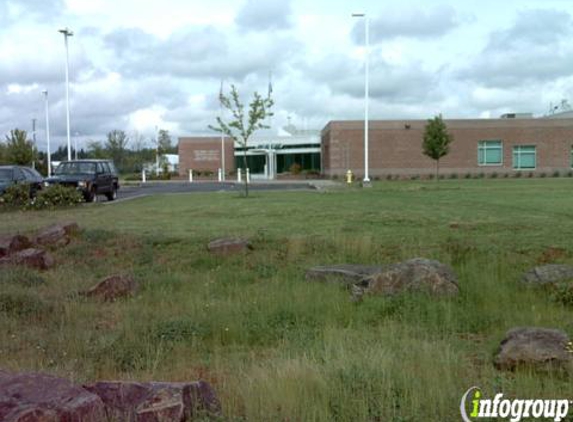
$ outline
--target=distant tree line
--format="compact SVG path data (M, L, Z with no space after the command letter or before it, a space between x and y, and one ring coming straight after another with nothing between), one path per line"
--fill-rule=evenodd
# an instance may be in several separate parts
M141 172L145 164L155 163L157 153L160 155L177 153L177 147L173 145L169 131L161 129L158 134L157 146L152 147L146 146L144 138L137 134L130 138L123 130L113 130L107 134L105 141L92 140L87 143L86 148L78 149L77 154L77 159L112 159L120 172L124 174ZM0 139L0 164L9 164L29 166L33 166L43 174L47 175L47 154L38 150L33 142L29 139L26 131L18 129L13 129L3 143ZM51 155L51 161L63 161L68 159L67 147L62 145L57 148ZM72 147L72 158L76 157L76 152ZM151 139L151 144L156 144L155 139Z

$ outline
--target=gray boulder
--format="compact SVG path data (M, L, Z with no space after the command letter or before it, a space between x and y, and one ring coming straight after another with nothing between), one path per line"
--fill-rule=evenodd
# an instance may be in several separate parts
M305 277L307 281L315 281L348 285L365 285L365 279L370 276L382 272L384 267L380 266L374 266L350 264L342 264L338 265L320 266L311 268L306 271Z
M252 245L248 240L237 238L220 238L212 241L208 244L208 250L213 254L221 256L226 256L245 252L253 249Z
M571 370L572 354L571 344L569 338L566 333L560 330L554 329L530 327L520 327L509 330L502 341L496 354L494 360L494 364L497 369L504 370L513 370L520 367L530 367L537 369L546 371L555 370Z
M148 382L144 383L121 381L113 381L111 382L98 382L94 384L84 386L85 389L99 396L105 405L108 419L113 421L154 422L175 422L194 421L196 416L204 420L202 416L216 416L220 414L221 408L218 400L210 385L202 381L189 383Z
M536 267L523 274L521 281L524 283L533 286L545 286L566 281L573 280L573 266L560 264L550 264Z
M11 373L0 370L0 422L59 422L63 421L78 422L101 422L106 420L103 402L98 396L78 386L74 385L68 380L48 375L36 373Z
M8 235L0 236L0 258L11 254L31 247L32 245L31 241L25 236L16 234L14 235Z
M9 265L26 266L32 268L43 270L51 268L54 264L54 260L50 254L44 250L32 248L28 248L14 253L10 255L0 258L0 266L5 265Z
M450 267L435 260L431 260L422 258L415 258L386 267L382 272L373 275L367 278L368 287L366 289L366 294L383 295L392 295L407 292L419 292L428 294L432 296L450 296L459 294L458 280L456 275Z

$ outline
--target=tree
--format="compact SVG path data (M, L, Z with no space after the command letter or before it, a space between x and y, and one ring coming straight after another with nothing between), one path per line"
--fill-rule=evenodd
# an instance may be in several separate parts
M123 171L124 159L125 159L127 147L129 140L125 132L121 130L113 130L107 134L107 141L106 139L105 147L108 153L114 161L114 162L121 171Z
M89 157L89 158L100 159L106 158L107 154L103 145L101 141L90 140L87 145L87 153Z
M31 165L36 157L36 150L33 142L27 139L27 132L23 130L15 129L10 131L10 136L6 136L7 143L5 149L6 161L12 164L23 165Z
M239 93L234 85L231 85L231 89L230 96L224 95L222 89L219 96L219 100L222 106L231 112L232 118L226 123L221 117L217 117L217 126L209 126L209 128L228 136L235 142L239 144L243 151L243 166L247 170L247 142L254 132L261 129L270 128L264 122L266 118L270 117L274 114L270 111L274 103L271 97L271 91L270 87L267 97L263 98L258 92L254 92L252 100L249 105L248 115L245 115L245 108L239 97ZM248 181L246 176L244 179L245 193L245 197L248 197Z
M454 140L452 135L448 132L447 127L440 114L432 119L430 119L426 125L423 138L423 153L429 157L436 161L436 180L439 180L439 163L441 158L449 153L449 146Z
M6 147L4 143L0 141L0 164L2 164L7 163L7 156Z
M171 137L168 130L160 129L158 135L158 154L175 153L175 148L173 147Z

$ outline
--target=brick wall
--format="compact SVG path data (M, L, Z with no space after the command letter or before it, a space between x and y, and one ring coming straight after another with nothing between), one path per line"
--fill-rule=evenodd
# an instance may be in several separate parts
M221 152L221 137L183 137L179 139L179 174L182 176L187 176L190 169L197 171L211 171L216 174L218 169L222 167ZM235 170L234 157L234 149L232 140L229 138L225 138L225 166L227 174Z
M573 119L483 119L479 120L446 120L447 127L454 137L449 154L439 161L442 174L456 173L460 175L467 173L507 173L516 172L512 168L512 153L514 145L535 145L537 153L537 167L534 172L570 171L571 167L570 155L573 144ZM435 162L422 154L422 141L426 120L371 121L369 135L369 160L371 176L429 174L435 172ZM322 150L323 170L326 175L342 175L349 167L358 177L363 176L364 166L364 130L363 121L332 121L322 131ZM478 142L482 140L501 140L503 147L503 164L498 166L478 166Z

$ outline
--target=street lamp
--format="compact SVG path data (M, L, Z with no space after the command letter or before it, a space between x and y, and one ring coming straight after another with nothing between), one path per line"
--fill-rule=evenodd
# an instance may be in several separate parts
M50 139L49 116L49 111L48 92L47 90L43 90L42 92L45 98L45 108L46 130L47 152L47 158L48 176L51 176L51 160Z
M69 98L69 65L68 42L68 37L73 36L73 32L66 28L65 29L61 29L58 31L64 35L66 54L66 69L65 73L66 81L66 98L67 136L68 162L72 160L71 152L70 127L70 121Z
M364 135L364 177L363 181L365 185L370 183L369 172L369 141L368 137L369 133L369 82L369 17L364 13L354 13L352 17L364 19L365 29L365 84L364 82L365 90L365 100Z

